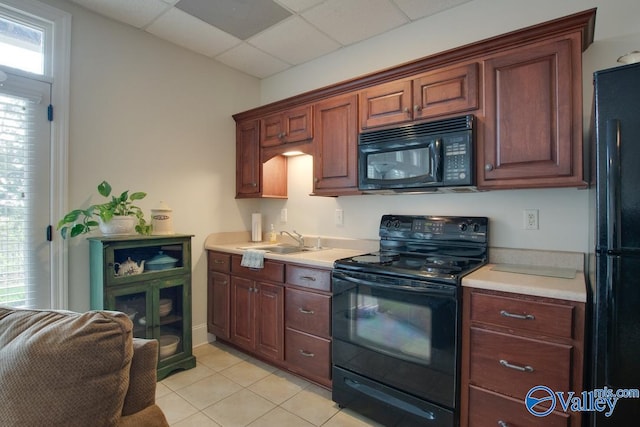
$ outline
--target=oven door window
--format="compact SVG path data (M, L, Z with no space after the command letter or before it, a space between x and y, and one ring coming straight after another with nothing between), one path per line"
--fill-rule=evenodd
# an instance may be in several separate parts
M382 292L376 292L375 288L361 288L359 292L355 292L350 295L351 302L348 314L350 318L349 340L353 343L380 351L401 359L427 365L431 363L432 353L432 341L433 311L430 305L422 305L395 297Z

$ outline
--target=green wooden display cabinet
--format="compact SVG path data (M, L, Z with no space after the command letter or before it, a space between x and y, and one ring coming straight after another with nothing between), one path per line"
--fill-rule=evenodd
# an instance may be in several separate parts
M192 353L191 253L191 235L149 236L92 237L88 239L90 243L90 301L91 309L102 309L122 311L128 314L132 319L134 327L133 332L134 337L160 340L161 344L158 365L157 377L160 381L173 371L179 369L189 369L195 367L196 361ZM122 263L135 267L141 265L143 260L145 264L142 272L131 274L131 269L120 268Z

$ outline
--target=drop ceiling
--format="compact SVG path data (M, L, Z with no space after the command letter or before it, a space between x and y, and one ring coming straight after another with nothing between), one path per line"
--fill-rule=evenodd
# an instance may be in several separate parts
M212 58L233 68L261 79L359 42L472 0L70 0L97 13L140 29L185 48Z

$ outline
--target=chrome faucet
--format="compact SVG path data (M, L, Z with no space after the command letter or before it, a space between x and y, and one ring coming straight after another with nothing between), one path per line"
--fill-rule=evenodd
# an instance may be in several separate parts
M304 245L304 239L303 235L299 234L294 229L293 232L295 236L290 233L291 232L285 231L284 230L279 233L282 235L287 234L297 242L301 249Z

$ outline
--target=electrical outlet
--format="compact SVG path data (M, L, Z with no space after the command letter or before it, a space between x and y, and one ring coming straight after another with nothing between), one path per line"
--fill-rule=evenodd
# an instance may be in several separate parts
M335 225L342 226L344 223L344 214L342 209L336 209L335 212Z
M529 230L539 230L539 213L538 209L525 209L523 212L524 225L524 229Z
M280 222L283 224L287 223L288 219L288 213L287 208L282 208L280 214Z

